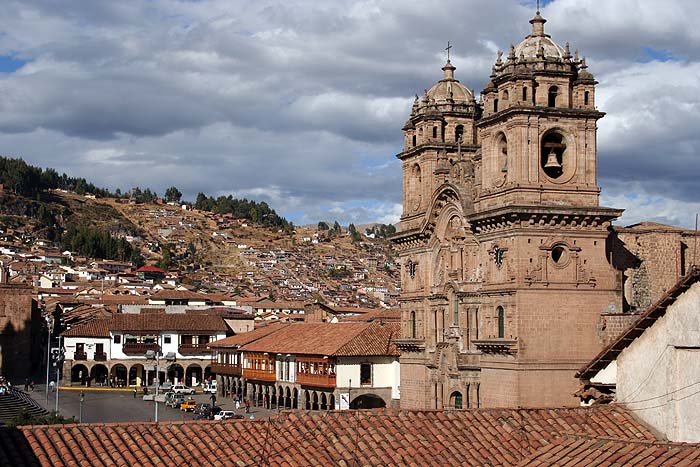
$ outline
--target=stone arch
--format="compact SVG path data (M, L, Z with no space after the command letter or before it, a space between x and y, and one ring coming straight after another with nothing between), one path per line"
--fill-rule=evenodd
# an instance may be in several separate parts
M294 408L292 406L292 400L291 391L289 387L286 387L285 392L285 398L284 407L288 409Z
M294 388L292 391L292 403L291 408L293 409L297 409L299 404L298 403L298 392L297 388Z
M379 396L375 394L364 394L357 397L351 401L350 406L351 409L363 409L386 408L386 402Z
M311 410L311 398L310 394L308 390L304 390L304 394L305 408L307 410Z
M79 383L82 385L86 384L90 374L88 369L86 365L82 364L74 364L71 369L71 373L70 380L71 383Z
M203 377L203 371L201 365L194 363L188 365L185 371L184 378L184 384L191 386L195 386L202 383Z
M107 385L108 383L109 369L103 364L95 364L90 370L90 376L88 380L88 386L92 384L99 385Z
M129 375L127 385L132 386L139 386L143 385L143 380L145 372L144 366L141 364L133 364L129 369Z
M312 396L312 405L311 409L314 410L319 410L319 400L318 393L315 391L313 391Z
M335 410L335 396L332 392L329 396L329 410Z
M112 366L110 370L110 386L117 387L121 387L126 385L128 373L127 368L124 364L119 363Z
M320 410L328 410L328 402L326 393L321 393L320 402Z
M278 408L284 408L285 406L285 388L281 385L278 387L276 404Z
M185 375L185 370L178 362L168 366L167 369L167 380L171 381L175 384L176 378L178 382L183 382Z
M508 170L508 140L505 133L501 130L494 139L494 159L496 166L496 170L502 173L506 173Z
M556 107L557 105L559 90L558 86L554 85L549 87L548 92L548 107Z
M557 127L552 127L543 132L540 138L540 167L543 174L551 181L555 183L564 183L569 181L574 175L576 171L576 157L575 144L569 132Z

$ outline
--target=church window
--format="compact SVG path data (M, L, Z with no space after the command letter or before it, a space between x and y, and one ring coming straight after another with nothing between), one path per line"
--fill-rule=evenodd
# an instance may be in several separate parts
M589 105L589 91L585 91L584 94L584 105Z
M463 407L463 401L461 392L457 391L456 391L451 394L450 399L451 406L455 408L456 409L462 409Z
M501 172L506 173L508 170L508 149L507 140L504 133L500 133L497 137L496 152L496 156L498 159L498 167L500 168Z
M556 107L557 102L558 88L557 86L552 86L549 88L548 95L548 106L551 107Z
M433 128L433 138L436 139L437 139L437 128L435 125Z
M505 312L503 307L499 306L497 309L498 331L498 337L500 338L504 338L505 336Z
M528 92L527 87L524 86L522 90L522 100L526 102L528 97L527 98Z
M504 90L502 94L502 98L504 102L508 102L509 100L509 92L506 90Z
M412 138L412 146L414 147L416 146L417 140L416 135L413 135Z
M498 107L499 101L498 99L494 99L493 110L494 112L498 112Z
M458 142L462 140L463 132L463 126L461 125L457 125L455 129L455 142Z
M452 299L453 317L453 322L455 325L459 325L459 301L456 295L454 295Z
M410 314L411 334L412 339L417 337L417 331L416 312L411 310Z

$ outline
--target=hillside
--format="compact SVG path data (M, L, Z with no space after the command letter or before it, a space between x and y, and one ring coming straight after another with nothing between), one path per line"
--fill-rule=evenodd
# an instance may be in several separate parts
M123 243L128 242L129 258L114 258L157 264L178 274L182 282L197 285L204 289L273 297L278 300L301 301L320 299L336 305L375 305L380 303L395 304L398 288L398 272L393 264L390 248L386 240L363 238L354 244L347 233L320 232L311 227L298 227L290 234L252 223L246 219L235 218L232 214L217 214L159 202L137 204L119 198L98 198L55 189L41 192L32 198L20 196L6 190L0 191L0 226L5 244L22 245L29 248L44 245L57 248L62 247L61 240L72 225L109 233L110 237Z

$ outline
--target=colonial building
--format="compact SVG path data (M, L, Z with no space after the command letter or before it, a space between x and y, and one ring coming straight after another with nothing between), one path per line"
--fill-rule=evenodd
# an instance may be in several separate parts
M404 149L397 157L403 162L403 209L400 232L392 238L402 261L402 338L396 342L401 351L401 403L407 408L554 406L577 405L575 371L602 349L604 338L602 318L613 320L623 314L623 272L613 262L610 242L611 224L623 211L598 205L596 122L605 115L595 107L596 81L579 54L557 44L545 32L545 19L537 12L531 22L532 32L504 56L500 53L479 103L472 91L455 78L455 69L448 57L443 78L414 102L410 117L403 128L405 136Z

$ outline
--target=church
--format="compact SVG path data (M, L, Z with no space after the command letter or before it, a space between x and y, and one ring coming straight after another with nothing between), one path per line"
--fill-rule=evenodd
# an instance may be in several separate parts
M401 354L401 408L425 409L494 407L555 407L579 405L577 372L683 275L687 273L693 260L689 252L697 233L647 222L622 229L612 224L624 211L599 205L597 123L605 114L596 108L596 81L583 58L566 43L563 47L545 33L545 20L538 11L530 21L531 33L504 56L500 51L489 79L478 100L474 92L455 78L456 67L447 59L442 78L413 103L410 116L404 127L404 149L397 157L403 162L403 208L399 232L391 239L401 262L401 338L396 342Z

